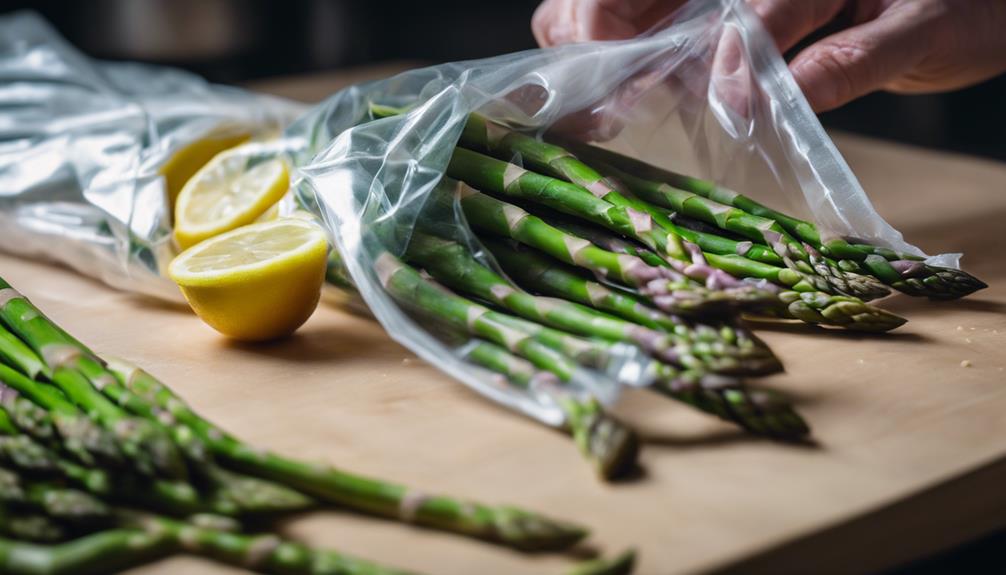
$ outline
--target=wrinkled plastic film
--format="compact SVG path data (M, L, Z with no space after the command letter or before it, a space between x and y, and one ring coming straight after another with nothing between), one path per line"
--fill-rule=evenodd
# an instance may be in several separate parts
M303 111L301 106L231 88L211 85L188 73L161 67L91 61L69 46L43 20L28 12L0 19L0 230L0 249L27 257L54 260L116 287L174 301L182 300L177 288L163 276L167 265L176 253L171 237L171 211L160 169L177 151L201 139L244 133L249 137L277 134Z

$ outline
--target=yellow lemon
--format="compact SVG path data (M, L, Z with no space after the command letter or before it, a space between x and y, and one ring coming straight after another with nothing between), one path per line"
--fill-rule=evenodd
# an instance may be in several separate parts
M275 339L292 333L308 319L317 306L325 276L328 246L325 232L312 222L297 218L283 218L278 220L248 225L206 240L180 254L169 266L169 274L178 285L194 311L201 319L221 333L236 339L252 341Z
M191 143L177 150L159 169L159 173L164 177L170 206L174 208L177 197L185 183L190 180L195 173L215 156L226 149L232 148L248 140L250 136L246 131L223 130L221 134L212 134Z
M175 210L175 238L183 250L208 238L253 222L265 213L284 196L290 185L289 173L285 162L279 158L267 158L253 164L254 154L243 145L220 153L198 171L185 185L179 194Z

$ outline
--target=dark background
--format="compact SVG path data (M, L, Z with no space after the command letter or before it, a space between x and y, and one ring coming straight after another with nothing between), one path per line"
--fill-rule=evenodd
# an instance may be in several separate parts
M431 63L484 57L535 47L528 23L538 0L431 0L404 2L393 0L107 0L68 1L64 0L0 1L5 9L32 8L44 14L69 40L89 54L103 58L154 61L188 68L216 82L235 83L271 76L304 73L392 60ZM1006 76L955 93L909 97L880 93L869 96L823 116L824 125L919 145L1006 160Z
M219 83L238 83L272 76L298 74L391 61L433 63L484 57L536 47L528 23L538 0L430 0L407 2L388 0L89 0L85 1L43 0L34 2L0 1L0 12L28 8L41 12L75 45L91 56L109 59L142 60L184 67ZM919 145L1006 160L1006 76L955 93L911 97L877 93L821 117L828 126ZM1006 533L999 534L898 570L890 575L925 575L941 573L1006 573Z

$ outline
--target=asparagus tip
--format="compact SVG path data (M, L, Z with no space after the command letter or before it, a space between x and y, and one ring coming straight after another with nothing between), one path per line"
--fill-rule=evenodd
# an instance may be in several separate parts
M503 543L525 551L545 551L565 549L583 540L590 533L584 527L555 520L514 507L501 507L495 514L494 524L496 537Z

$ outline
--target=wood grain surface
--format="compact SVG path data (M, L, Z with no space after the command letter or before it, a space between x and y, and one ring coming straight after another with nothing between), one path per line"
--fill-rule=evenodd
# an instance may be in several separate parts
M417 359L368 321L324 306L293 339L270 345L238 345L222 339L183 309L160 306L117 292L66 271L0 256L1 273L62 325L102 353L128 358L164 379L201 412L252 443L311 460L328 461L351 470L395 479L429 491L452 493L497 503L514 503L584 523L595 530L590 543L610 553L634 546L641 552L640 575L718 570L737 572L862 572L896 564L1006 524L1006 342L1006 171L1005 165L838 135L836 141L882 213L912 241L930 251L965 251L965 267L992 285L964 302L934 303L894 295L882 305L909 318L908 325L884 337L864 337L783 324L759 332L786 363L788 373L767 379L768 384L794 396L814 429L817 447L788 447L758 440L655 396L639 393L628 396L618 410L641 429L647 441L642 458L645 473L634 482L600 485L566 437L495 407ZM487 544L336 511L324 511L288 523L284 531L311 542L428 573L457 574L561 573L569 557L523 555ZM183 556L131 571L136 575L231 573L235 571ZM326 93L339 81L320 80Z

